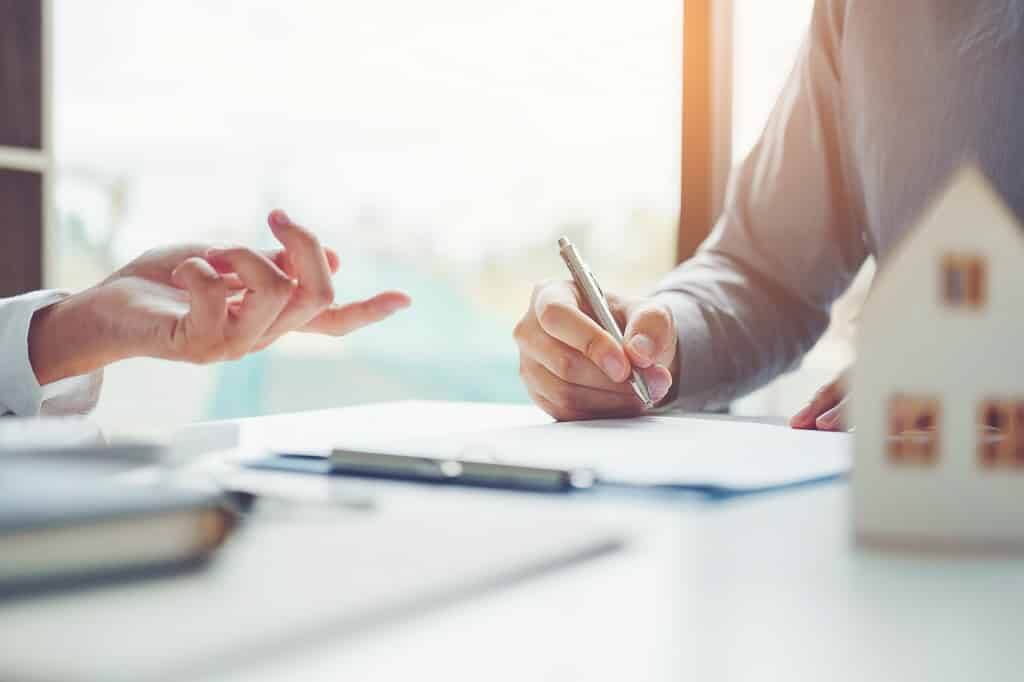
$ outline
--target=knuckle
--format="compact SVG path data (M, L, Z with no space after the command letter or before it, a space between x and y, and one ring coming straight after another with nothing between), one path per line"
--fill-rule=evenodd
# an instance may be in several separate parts
M632 321L631 327L639 327L650 333L661 334L666 333L672 328L672 319L670 311L664 305L653 302L648 302L635 311Z
M208 285L220 281L221 277L204 260L197 258L190 258L181 265L182 272L202 283Z
M215 288L223 285L222 278L215 272L211 272L205 268L201 268L197 266L193 266L192 268L196 274L196 279L206 287L211 288Z
M671 330L673 323L673 319L670 310L665 306L661 304L654 304L651 313L651 319L653 323L667 330Z
M593 335L587 341L584 350L584 355L597 365L599 358L603 357L609 350L601 336Z

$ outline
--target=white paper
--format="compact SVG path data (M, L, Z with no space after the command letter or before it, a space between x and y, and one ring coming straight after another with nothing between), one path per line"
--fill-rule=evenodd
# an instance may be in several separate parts
M729 491L749 491L775 487L845 474L850 468L852 435L794 430L785 426L695 417L647 417L638 419L571 422L496 430L448 437L434 437L384 443L378 451L419 456L493 460L513 464L564 468L585 467L593 469L602 481L626 485L707 487Z

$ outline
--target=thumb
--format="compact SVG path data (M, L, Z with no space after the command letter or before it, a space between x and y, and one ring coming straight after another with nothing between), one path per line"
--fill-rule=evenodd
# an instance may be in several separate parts
M676 352L677 335L671 313L667 306L651 299L644 299L628 311L627 323L624 335L626 350L632 363L639 368L648 368L656 365L669 366Z

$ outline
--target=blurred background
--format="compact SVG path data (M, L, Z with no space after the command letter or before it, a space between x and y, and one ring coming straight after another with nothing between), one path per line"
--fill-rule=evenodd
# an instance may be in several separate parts
M194 239L272 246L264 216L280 206L341 252L342 268L335 281L339 299L352 300L392 287L410 292L415 305L389 321L340 340L292 335L271 349L234 364L194 368L141 359L111 367L98 415L101 421L185 422L406 398L525 402L511 330L538 279L565 276L554 245L557 235L569 234L592 262L607 289L642 295L676 262L680 204L683 24L681 0L645 0L627 5L568 0L522 0L518 2L379 0L368 4L314 0L178 0L52 0L53 228L45 245L46 285L74 289L88 286L151 246ZM754 144L805 35L813 1L735 0L731 9L730 164L740 161ZM849 360L849 330L845 311L802 369L736 405L738 412L786 413Z

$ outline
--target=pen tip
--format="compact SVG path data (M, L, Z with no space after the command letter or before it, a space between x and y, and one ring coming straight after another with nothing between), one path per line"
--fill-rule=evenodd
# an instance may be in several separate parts
M568 238L562 235L558 240L558 245L560 248L564 248L570 245L570 242Z

